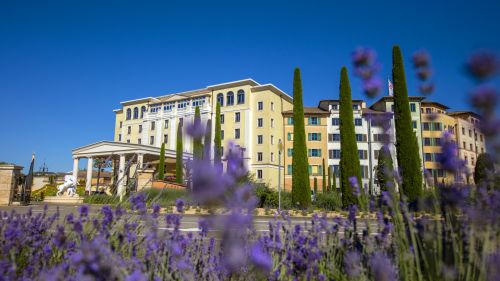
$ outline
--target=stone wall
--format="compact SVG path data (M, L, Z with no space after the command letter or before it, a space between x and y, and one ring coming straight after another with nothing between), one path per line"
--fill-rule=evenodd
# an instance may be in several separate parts
M15 188L16 182L16 178L21 174L22 166L18 166L9 164L0 164L0 205L10 205L12 201L14 193L13 193Z

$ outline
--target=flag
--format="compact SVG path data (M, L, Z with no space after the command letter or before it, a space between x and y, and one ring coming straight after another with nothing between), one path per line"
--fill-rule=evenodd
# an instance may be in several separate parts
M388 80L388 92L389 96L393 96L394 92L393 94L393 85L391 81L390 80L389 78Z

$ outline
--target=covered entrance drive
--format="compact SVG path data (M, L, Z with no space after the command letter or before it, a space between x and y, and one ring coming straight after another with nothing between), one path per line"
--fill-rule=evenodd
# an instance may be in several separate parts
M74 162L73 167L73 177L78 178L79 159L88 158L85 190L90 193L92 181L92 172L95 159L106 159L112 162L113 175L112 178L112 187L116 188L116 192L120 197L124 196L127 190L135 190L143 187L137 185L138 181L137 175L142 171L149 170L151 174L155 171L160 155L160 148L153 146L107 141L103 141L74 149L72 152ZM176 151L165 149L166 175L175 175L175 169ZM189 153L183 153L183 158L188 159L192 155Z

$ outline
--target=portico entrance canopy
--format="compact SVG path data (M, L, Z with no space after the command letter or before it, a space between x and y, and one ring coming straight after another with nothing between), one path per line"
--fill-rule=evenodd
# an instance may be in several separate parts
M87 171L86 191L90 191L91 186L93 162L94 158L109 158L114 161L119 160L117 188L119 196L124 192L124 179L126 170L130 167L125 166L127 161L135 163L128 163L128 165L135 164L137 168L141 169L145 164L159 159L160 153L160 148L153 146L118 142L106 141L102 141L77 148L72 151L72 155L74 160L73 171L73 176L77 178L79 158L88 158ZM175 163L176 155L175 150L165 149L165 160L166 164L171 163ZM191 153L183 152L183 159L188 159L192 157Z

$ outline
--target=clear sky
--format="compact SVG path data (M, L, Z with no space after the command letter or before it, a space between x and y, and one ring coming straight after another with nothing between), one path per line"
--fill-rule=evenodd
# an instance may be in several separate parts
M316 105L320 99L338 98L339 69L345 64L351 69L350 53L359 45L375 48L383 65L381 76L385 79L390 73L392 44L401 45L406 61L406 70L410 94L416 94L416 83L410 62L411 53L424 47L431 53L435 72L436 91L431 98L458 110L467 109L466 92L473 86L463 72L463 62L472 51L482 47L500 52L499 1L411 1L339 1L167 1L30 1L0 0L0 118L0 160L28 166L32 151L37 154L37 169L44 160L51 171L70 171L72 166L71 149L102 140L113 140L114 110L121 101L194 89L228 81L252 78L260 83L272 83L291 95L293 68L299 66L302 72L305 105ZM359 79L351 77L354 98L363 98Z

